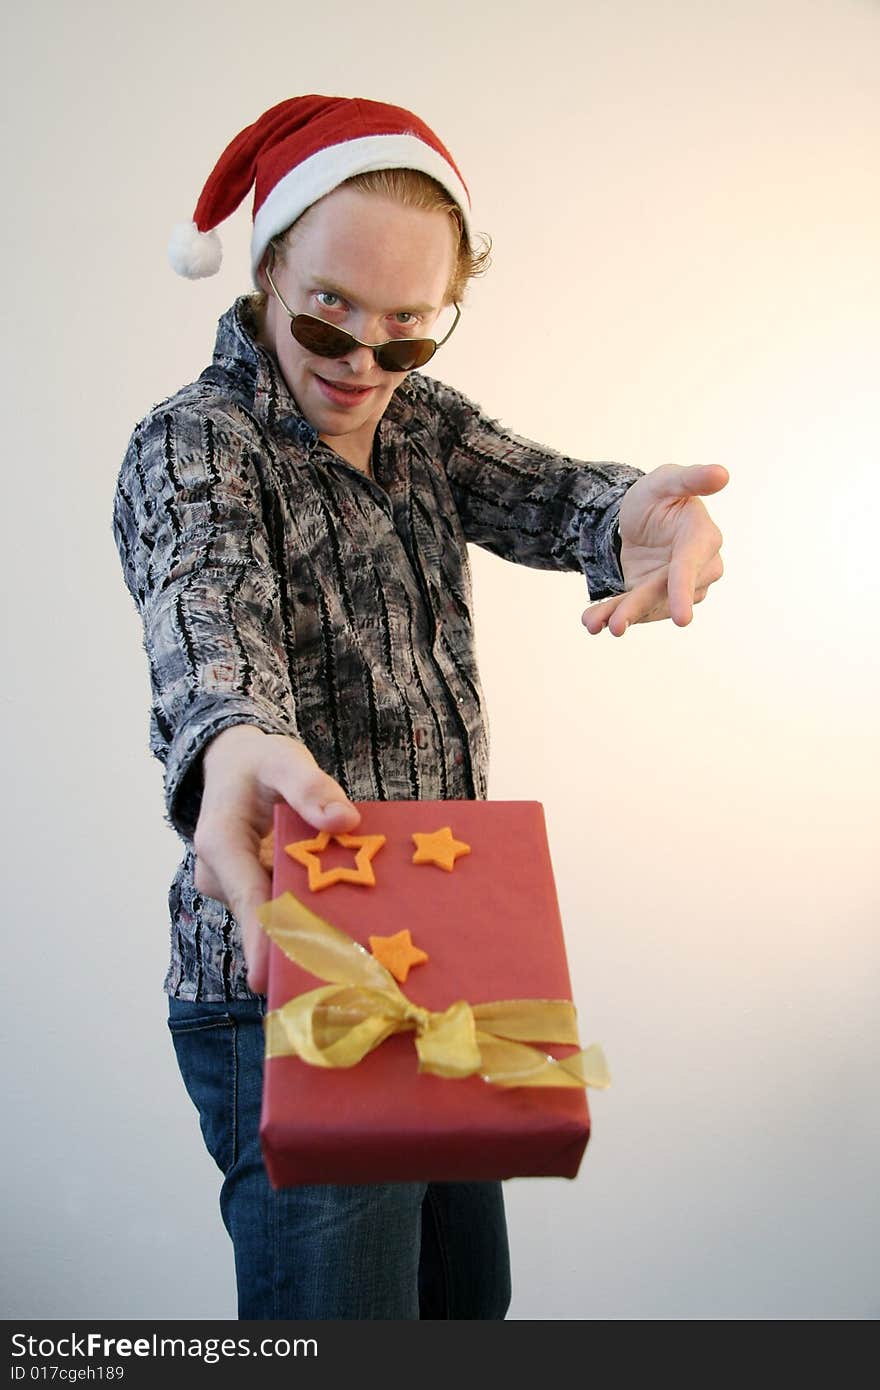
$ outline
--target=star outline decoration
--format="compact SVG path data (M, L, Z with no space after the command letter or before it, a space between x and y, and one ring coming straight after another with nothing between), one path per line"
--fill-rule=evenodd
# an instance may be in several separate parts
M373 887L376 883L372 860L386 842L386 836L380 834L360 835L322 831L311 839L293 842L284 846L285 852L293 859L307 869L309 890L313 892L320 891L337 883L344 882ZM331 840L343 847L356 849L354 868L343 865L327 870L321 869L320 854L329 847Z

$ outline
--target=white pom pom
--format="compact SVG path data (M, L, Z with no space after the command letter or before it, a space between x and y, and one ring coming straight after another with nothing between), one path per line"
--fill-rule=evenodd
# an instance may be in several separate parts
M173 229L168 248L169 261L176 273L191 279L207 277L218 272L222 260L222 246L217 232L213 229L205 233L199 231L194 221L177 224Z

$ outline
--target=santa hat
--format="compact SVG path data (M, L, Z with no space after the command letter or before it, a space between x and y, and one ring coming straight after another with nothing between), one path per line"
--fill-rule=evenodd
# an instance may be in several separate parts
M253 227L251 251L253 280L270 239L287 229L311 205L354 175L377 170L400 168L419 170L439 182L462 211L465 227L469 229L469 193L454 160L435 134L414 114L402 108L363 99L307 95L286 100L269 109L229 144L206 181L191 221L175 226L169 245L169 259L176 272L189 278L201 278L218 272L223 252L215 227L235 211L254 184Z

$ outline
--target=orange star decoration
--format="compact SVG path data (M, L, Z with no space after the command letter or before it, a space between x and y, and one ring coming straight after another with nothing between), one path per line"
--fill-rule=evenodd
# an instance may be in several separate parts
M271 873L274 866L274 834L271 829L259 842L259 849L258 856L260 865Z
M318 834L314 839L295 842L285 846L285 852L308 869L308 885L311 891L315 892L340 882L347 882L375 886L375 877L371 861L386 840L385 835L371 835L331 834L325 831ZM356 848L355 868L342 866L327 870L322 870L319 857L321 852L327 849L331 839L345 848Z
M428 953L413 945L409 929L405 929L389 937L369 935L369 941L372 954L401 983L406 982L409 971L413 966L429 961Z
M447 826L430 833L413 833L412 838L417 847L412 862L416 864L433 864L450 873L457 858L470 854L471 846L453 838L451 828Z

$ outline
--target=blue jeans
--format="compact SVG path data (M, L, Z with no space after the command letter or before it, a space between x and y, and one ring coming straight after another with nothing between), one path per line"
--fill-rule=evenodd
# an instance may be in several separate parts
M511 1296L506 1224L500 1183L408 1183L306 1186L274 1190L265 1173L258 1134L262 1086L264 997L220 1003L198 1003L169 998L169 1027L186 1089L198 1110L205 1144L223 1174L220 1198L221 1215L234 1245L239 1319L503 1319Z

